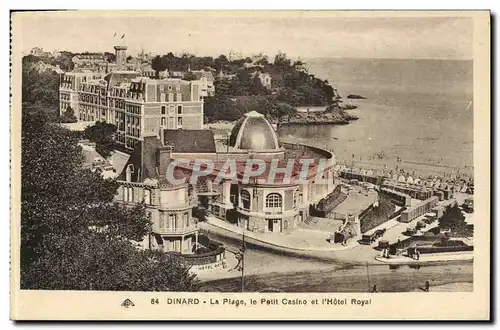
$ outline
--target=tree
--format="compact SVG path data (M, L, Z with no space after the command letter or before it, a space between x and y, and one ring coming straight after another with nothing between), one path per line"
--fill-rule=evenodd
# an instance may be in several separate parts
M159 79L160 73L161 72L165 71L167 69L167 65L163 59L158 55L154 58L153 57L152 63L151 65L153 70L155 70L156 74L156 79Z
M151 251L140 251L130 242L140 240L151 232L151 224L142 205L129 209L112 202L119 184L110 180L104 180L99 174L83 169L81 149L69 130L47 122L43 112L23 114L22 120L21 243L21 289L91 290L190 291L197 289L197 281L178 257Z
M116 62L116 55L112 53L108 52L105 52L104 55L105 61L109 63Z
M184 74L183 79L184 80L188 81L197 80L197 79L196 75L192 72L189 71Z
M77 122L77 117L76 119L75 113L71 106L68 105L67 109L65 111L61 117L61 123L73 123Z
M41 72L34 66L41 61L39 58L31 55L23 57L22 64L22 100L23 104L33 106L44 106L58 108L59 102L59 92L58 92L60 77L57 73L51 70L46 70Z
M467 224L465 221L465 217L462 213L462 211L457 204L454 205L449 205L445 210L442 217L439 220L439 228L449 228L454 235L464 236L468 236L467 229Z
M225 68L229 63L229 61L225 55L220 55L219 57L214 60L215 69L218 71L219 71Z
M262 57L261 59L257 60L255 64L257 65L261 65L265 66L269 64L268 59L267 57Z
M116 131L117 127L115 125L103 122L97 121L94 125L86 127L83 133L84 137L91 141L96 143L96 151L102 156L106 158L110 155L115 143L114 140L114 135Z

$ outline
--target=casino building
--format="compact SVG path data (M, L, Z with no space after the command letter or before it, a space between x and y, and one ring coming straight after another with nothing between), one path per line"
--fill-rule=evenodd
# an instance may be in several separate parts
M214 216L250 231L280 233L291 231L308 218L311 205L315 205L334 191L335 185L333 173L335 159L332 151L309 146L282 143L268 120L260 113L254 111L244 115L235 125L230 135L225 139L215 139L213 131L196 129L175 130L162 127L154 134L152 130L145 132L135 145L124 171L118 178L121 185L117 199L122 201L138 203L144 201L150 210L153 223L153 248L161 246L164 250L189 251L189 245L196 241L197 232L194 228L189 210L195 205L204 207ZM190 179L197 170L194 163L200 159L214 163L213 171L194 180ZM265 170L248 181L245 177L249 164L248 160L265 165ZM184 183L175 186L166 179L167 169L172 162L184 160L174 166L174 176ZM289 168L290 178L286 177L284 171L277 171L274 180L270 180L270 170ZM228 173L225 165L233 162L235 170L224 176L217 175L224 171ZM310 162L305 172L301 162L304 158Z

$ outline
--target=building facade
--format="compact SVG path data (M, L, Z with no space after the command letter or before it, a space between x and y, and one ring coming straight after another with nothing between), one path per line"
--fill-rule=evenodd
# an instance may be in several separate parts
M72 107L78 120L85 121L104 121L117 126L116 140L127 148L133 149L136 143L145 136L157 136L160 128L171 129L203 129L203 100L202 85L197 81L190 82L177 79L164 79L158 80L142 77L138 72L130 71L115 71L101 78L99 74L90 73L86 74L70 72L62 77L60 88L60 110L61 114L66 110L68 105Z
M199 205L205 208L215 217L255 232L271 232L278 233L291 231L308 218L310 206L318 204L332 193L335 187L333 173L335 162L333 152L313 147L281 144L271 124L258 112L250 112L237 122L226 145L217 145L212 130L163 130L160 139L162 145L171 148L165 164L159 166L159 173L163 173L163 168L168 166L168 162L179 159L189 160L189 164L177 165L176 169L185 182L190 182L190 188ZM213 173L197 178L195 183L191 182L191 174L197 170L192 166L196 159L211 160L215 165ZM266 164L266 171L248 181L244 180L246 163L249 159L258 160ZM274 180L268 179L271 167L286 168L288 163L293 165L291 180L287 182L282 174L277 174ZM299 183L300 158L309 158L312 163L305 176L307 183ZM230 178L217 179L217 174L222 170L225 163L234 161L235 171ZM321 182L317 182L317 174L320 170L323 174Z
M80 120L79 106L80 100L79 96L79 92L83 84L89 81L95 80L100 78L102 76L98 73L92 72L68 72L61 75L59 90L59 108L61 116L67 109L69 105L75 112L75 116Z
M75 111L75 115L79 121L103 121L117 126L116 141L132 151L136 144L146 136L158 136L160 129L202 129L204 113L203 106L203 98L215 94L212 72L193 72L198 79L190 81L164 78L156 79L149 77L155 71L147 70L140 70L134 71L130 70L126 61L126 45L115 46L116 63L107 63L100 54L85 54L75 56L74 60L81 66L96 66L106 65L106 74L100 70L80 69L62 75L59 90L60 102L59 106L61 115L70 106Z

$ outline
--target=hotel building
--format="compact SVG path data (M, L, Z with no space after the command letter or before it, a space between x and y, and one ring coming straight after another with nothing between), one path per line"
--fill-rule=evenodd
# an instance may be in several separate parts
M203 97L210 95L212 86L205 76L200 76L201 80L186 81L179 79L163 79L157 80L142 76L138 71L126 71L126 46L115 46L116 60L115 71L105 74L88 71L67 73L62 76L59 90L60 96L60 111L62 115L69 105L73 109L78 120L91 122L104 121L117 126L116 141L131 150L146 136L157 136L161 128L168 129L203 129Z

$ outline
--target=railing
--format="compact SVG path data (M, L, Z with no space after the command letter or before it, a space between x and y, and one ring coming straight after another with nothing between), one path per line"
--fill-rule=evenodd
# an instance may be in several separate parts
M209 251L204 253L188 255L180 255L183 259L186 264L191 265L202 265L214 263L218 261L223 261L225 258L225 249L223 245L213 242L211 242L208 247Z
M159 231L160 234L184 234L195 231L198 229L195 225L189 225L191 226L180 228L160 228Z
M158 206L159 209L162 210L169 211L184 210L192 207L193 205L192 203L188 202L185 203L180 205L167 205L160 202Z

